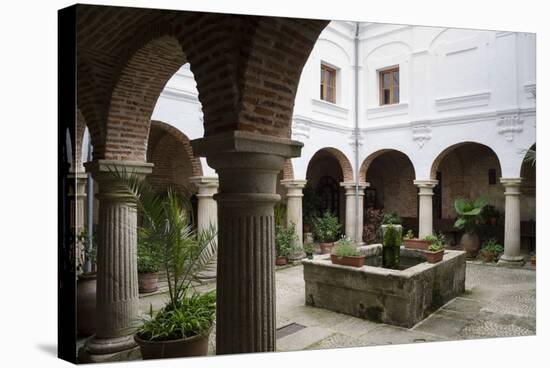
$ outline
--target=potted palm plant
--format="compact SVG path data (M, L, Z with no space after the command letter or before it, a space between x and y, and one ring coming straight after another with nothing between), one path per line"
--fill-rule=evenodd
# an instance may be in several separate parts
M197 281L197 275L213 260L216 251L215 232L213 228L203 232L198 232L194 229L191 219L192 214L189 200L170 189L164 194L155 193L147 183L134 176L114 170L112 173L115 178L112 190L126 197L139 211L150 241L159 246L160 262L167 275L168 291L169 298L164 306L155 313L151 308L148 315L143 318L140 326L133 337L139 346L144 359L152 359L206 355L208 350L208 340L214 321L216 306L214 293L199 294L194 287L193 281Z
M149 234L145 228L138 228L138 261L137 265L138 271L138 277L139 293L150 293L156 291L158 288L158 281L160 268L158 251L160 247L149 241Z
M331 262L334 264L356 267L360 267L364 266L365 258L355 247L351 245L351 242L349 238L342 237L334 248L331 254Z
M336 241L340 234L341 224L338 223L338 219L329 211L325 211L322 217L315 218L313 222L313 230L315 238L319 243L321 249L321 253L326 254L330 253L334 245L334 241Z
M285 227L281 225L277 225L275 231L276 258L275 263L280 266L281 265L286 265L288 262L288 258L292 253L294 249L295 242L299 240L295 229L295 225L296 224L292 223L285 228Z
M464 231L460 242L463 250L467 252L470 257L475 257L480 249L480 242L479 237L476 232L483 208L487 205L488 199L486 195L481 195L479 198L472 202L461 198L456 199L454 203L455 211L457 212L458 216L454 226L456 228Z
M96 321L96 301L97 275L95 270L96 258L96 251L97 247L94 244L94 238L90 236L86 228L85 228L78 234L77 239L81 246L77 267L78 272L76 305L77 313L77 331L79 336L90 336L95 333Z

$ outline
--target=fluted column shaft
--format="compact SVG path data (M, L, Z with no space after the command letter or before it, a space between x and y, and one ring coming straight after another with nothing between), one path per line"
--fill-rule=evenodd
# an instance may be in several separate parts
M345 188L346 202L345 231L345 235L355 242L362 243L363 211L363 203L364 191L368 184L363 182L358 185L357 195L356 199L356 182L343 182L339 184ZM357 198L359 202L358 211L356 211Z
M504 243L504 254L500 257L499 262L500 265L514 266L522 266L524 262L523 258L520 254L521 237L520 228L521 221L520 218L520 187L522 179L520 178L501 178L501 182L505 189L505 220Z
M414 180L414 184L419 188L418 196L419 194L419 225L418 238L422 239L422 238L433 233L433 188L438 184L438 180Z
M287 225L294 224L298 238L297 243L295 246L295 254L291 255L291 258L296 259L300 259L304 257L303 246L303 226L302 205L303 189L308 181L304 180L286 179L281 181L281 184L286 187L287 193L286 192L287 204Z
M86 164L87 168L98 182L100 190L98 196L100 202L99 225L100 234L98 239L97 260L97 317L96 336L87 342L86 346L89 353L98 355L119 352L132 348L136 345L132 337L137 320L139 303L139 299L137 275L137 210L129 204L128 199L116 193L110 191L110 184L113 178L109 171L116 169L120 172L134 173L142 177L151 172L152 164L116 161L99 160Z
M219 177L219 193L214 196L218 204L218 260L217 277L216 354L223 354L270 351L275 351L275 284L274 269L275 255L274 232L274 204L281 199L276 193L276 185L277 175L283 167L286 158L298 156L302 144L287 139L268 137L246 132L230 132L197 140L192 142L194 153L201 155L205 155L210 166L216 169Z

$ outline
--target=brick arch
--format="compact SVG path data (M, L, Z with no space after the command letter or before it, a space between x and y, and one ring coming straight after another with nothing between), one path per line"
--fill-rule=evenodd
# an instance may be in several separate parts
M292 163L291 159L287 159L284 164L282 172L282 180L285 180L294 179L294 172Z
M199 158L195 156L189 139L185 134L175 127L161 121L152 120L150 130L147 151L147 161L150 161L151 154L155 149L157 145L162 139L164 136L168 135L175 139L183 148L187 154L187 158L190 162L192 167L192 176L203 176L202 166Z
M105 142L105 152L100 152L108 159L139 161L145 161L150 118L159 95L167 82L172 76L186 61L185 56L178 41L174 37L164 36L150 42L135 52L121 72L112 93L108 115Z
M481 146L486 148L491 151L496 158L500 169L503 169L501 164L500 159L494 150L490 147L484 144L476 142L470 141L466 141L464 142L460 142L452 145L446 148L439 153L434 160L431 167L430 174L430 179L436 179L438 169L441 163L447 155L455 150L460 147L471 144Z
M343 182L350 182L354 180L353 175L353 170L351 164L349 160L343 152L335 148L331 147L327 147L319 150L313 155L308 164L308 170L309 166L320 154L327 153L329 154L337 160L340 166L342 172Z
M390 152L396 152L401 154L405 156L408 160L413 168L413 173L415 170L413 163L412 165L412 160L408 156L408 155L403 152L399 150L393 149L382 149L372 153L367 157L363 161L360 167L359 174L360 181L366 181L367 173L370 166L375 159L384 154Z

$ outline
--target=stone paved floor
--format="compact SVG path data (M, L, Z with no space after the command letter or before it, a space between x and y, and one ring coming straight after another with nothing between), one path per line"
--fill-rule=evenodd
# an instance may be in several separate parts
M454 299L411 329L407 329L368 321L318 308L306 306L304 302L304 290L303 269L301 265L278 270L276 274L277 310L277 329L296 322L306 328L277 339L277 351L285 351L364 346L496 337L535 335L536 329L535 271L531 269L511 269L484 265L474 262L468 262L466 272L466 293L462 296ZM140 298L141 310L147 311L151 303L154 309L161 307L167 295L161 292ZM200 291L212 290L216 285L212 283L198 287ZM215 332L211 336L209 353L214 354Z

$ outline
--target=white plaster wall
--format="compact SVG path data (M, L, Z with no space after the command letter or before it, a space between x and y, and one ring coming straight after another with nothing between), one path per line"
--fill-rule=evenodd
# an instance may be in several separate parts
M460 142L477 142L489 146L498 155L503 177L519 177L523 152L536 141L535 102L532 93L536 87L535 64L535 38L534 34L488 31L452 29L432 27L362 23L359 34L359 120L360 132L359 165L370 155L381 149L396 149L406 154L413 163L417 179L429 179L432 163L444 149ZM345 154L356 172L353 141L354 115L354 48L355 22L330 22L322 33L303 69L295 102L292 138L305 143L301 157L293 160L295 178L305 179L308 161L322 147L335 147ZM201 107L192 73L187 64L168 82L157 103L152 118L175 126L191 139L202 137L204 132ZM400 72L400 104L378 107L378 70L399 64ZM319 100L321 62L337 68L337 95L335 105ZM202 158L204 175L216 175Z

